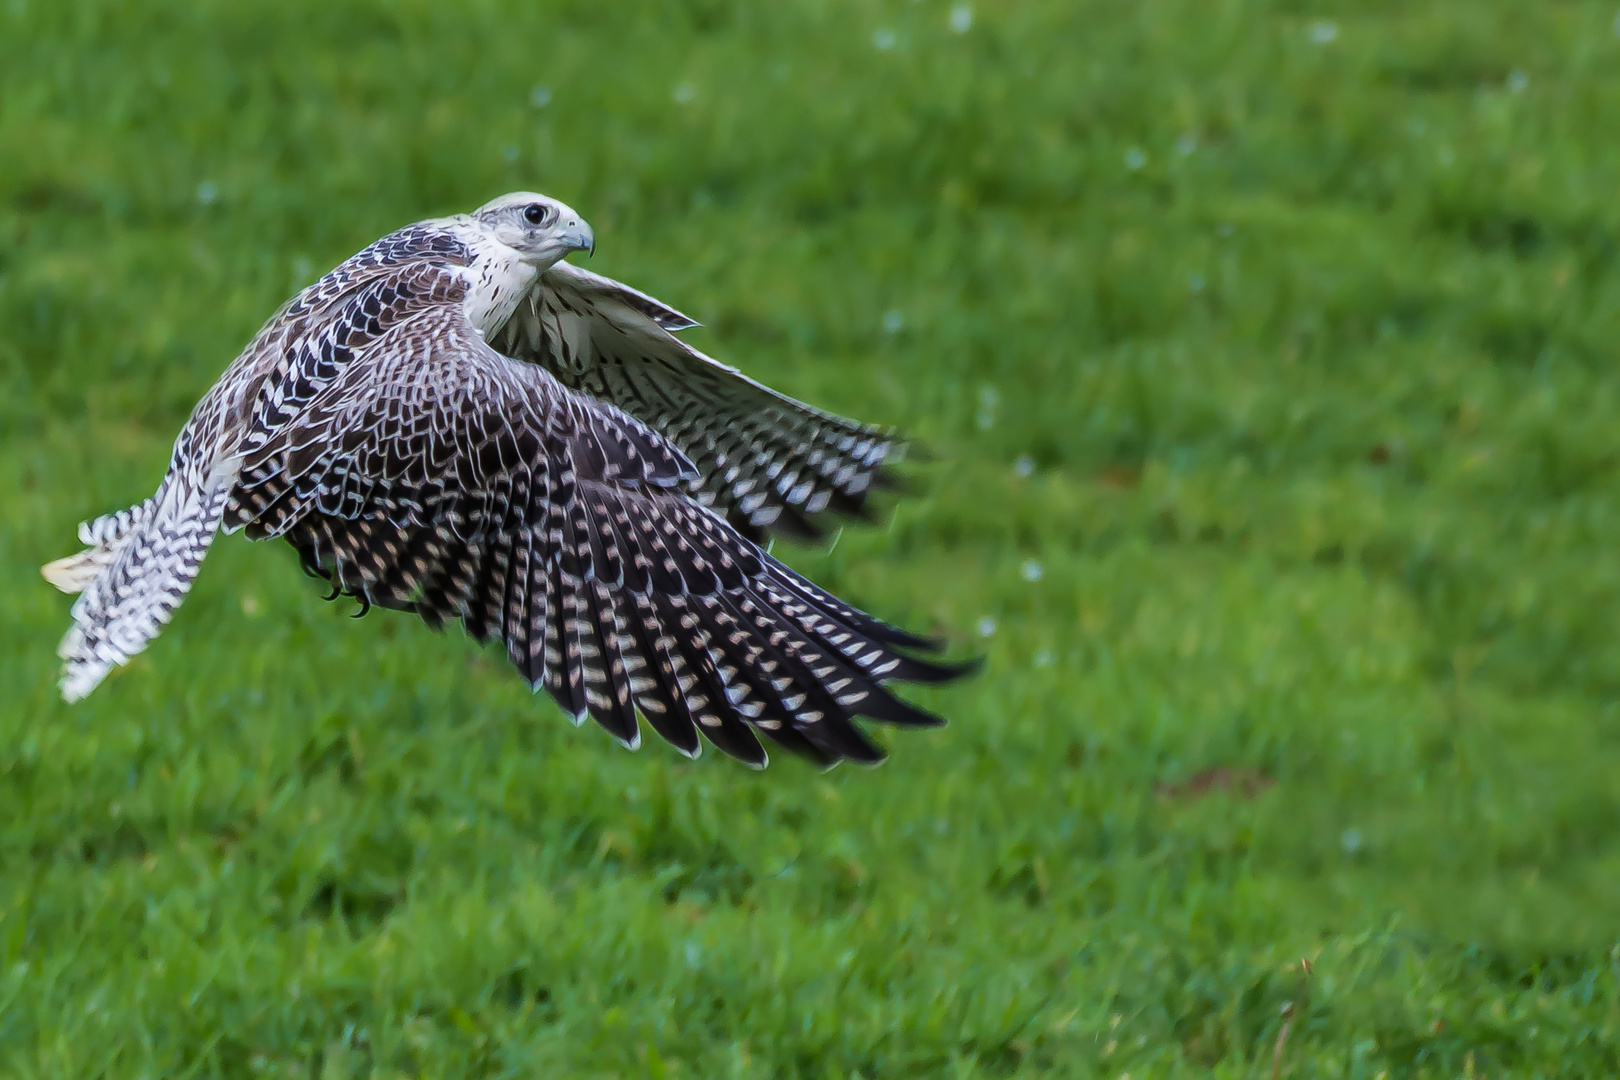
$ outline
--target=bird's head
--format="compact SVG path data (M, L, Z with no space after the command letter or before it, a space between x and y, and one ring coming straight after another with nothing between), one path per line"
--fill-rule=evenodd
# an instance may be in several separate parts
M519 252L525 261L544 268L554 264L573 251L594 252L594 237L591 229L576 211L560 201L533 192L516 192L499 197L481 207L472 215L498 242Z

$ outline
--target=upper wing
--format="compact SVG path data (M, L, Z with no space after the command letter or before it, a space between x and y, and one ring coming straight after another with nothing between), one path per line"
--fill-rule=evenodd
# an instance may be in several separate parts
M891 432L826 413L775 392L684 344L672 332L696 325L691 319L634 289L561 262L541 275L528 300L490 340L500 353L544 367L565 385L610 403L644 421L675 443L700 471L699 499L717 508L743 534L758 541L774 530L819 537L827 514L862 516L869 488L889 480L883 466L898 457L902 445Z
M538 367L503 358L484 343L456 304L432 303L376 321L382 332L364 341L327 383L305 396L264 388L266 399L308 400L250 442L224 521L257 537L283 535L299 549L305 568L370 603L416 611L434 626L458 617L477 640L503 639L513 665L578 718L588 714L628 744L638 742L637 712L684 752L697 752L699 731L728 753L759 764L765 757L753 731L824 761L882 757L850 721L858 715L902 723L931 723L934 718L894 698L879 683L892 678L944 679L955 671L902 655L894 646L927 644L849 608L772 559L679 488L691 465L657 433L610 405L578 396Z

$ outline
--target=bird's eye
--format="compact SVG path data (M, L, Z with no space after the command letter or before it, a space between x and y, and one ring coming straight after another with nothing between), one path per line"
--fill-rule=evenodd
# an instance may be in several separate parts
M542 223L546 216L545 208L539 204L530 204L524 209L523 214L524 219L529 223L533 225L538 225Z

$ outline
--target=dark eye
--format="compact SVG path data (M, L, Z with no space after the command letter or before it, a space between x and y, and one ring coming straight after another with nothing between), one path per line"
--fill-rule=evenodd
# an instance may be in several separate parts
M539 204L530 204L524 209L523 214L524 219L529 223L533 225L538 225L542 223L546 216L545 208Z

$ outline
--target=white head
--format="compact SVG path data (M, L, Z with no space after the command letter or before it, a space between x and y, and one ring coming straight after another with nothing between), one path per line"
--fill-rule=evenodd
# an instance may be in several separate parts
M572 209L560 201L533 192L514 192L489 201L471 215L498 242L518 252L523 260L541 269L551 266L573 251L594 252L594 236L588 224Z

